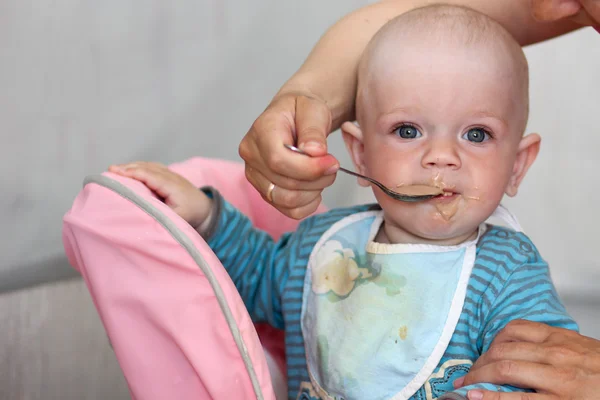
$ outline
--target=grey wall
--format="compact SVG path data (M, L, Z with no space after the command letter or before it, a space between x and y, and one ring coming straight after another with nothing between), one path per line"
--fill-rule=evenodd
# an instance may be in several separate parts
M73 0L24 2L8 0L0 3L0 220L0 291L62 276L71 273L65 262L61 241L61 220L80 188L84 175L103 171L110 163L140 159L173 162L197 155L238 159L237 144L280 86L299 66L322 32L344 14L367 3L363 0L323 2L316 0L298 2L205 0L168 2L156 0L85 1Z
M101 172L109 163L141 159L171 162L197 155L237 159L237 143L285 79L294 72L323 31L346 12L368 3L364 0L283 2L274 0L250 1L143 1L127 0L98 2L78 0L24 2L11 0L0 3L0 188L0 289L14 288L71 273L62 256L61 221L86 174ZM594 251L599 220L596 210L599 161L596 153L600 143L597 89L600 85L600 36L590 29L527 49L532 75L532 106L530 130L543 134L542 152L518 198L509 203L550 263L559 288L564 292L593 291L600 277L600 265ZM324 195L330 207L369 199L369 194L357 188L351 179L343 177ZM332 152L349 164L338 133L332 137Z

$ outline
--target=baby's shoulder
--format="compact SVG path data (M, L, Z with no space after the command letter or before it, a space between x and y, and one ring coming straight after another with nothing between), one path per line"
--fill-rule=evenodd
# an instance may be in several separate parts
M494 225L488 225L486 231L480 239L477 245L477 251L476 264L484 267L491 271L495 271L500 268L509 273L522 266L533 264L545 263L542 258L537 248L529 237L522 232L518 232L505 227Z

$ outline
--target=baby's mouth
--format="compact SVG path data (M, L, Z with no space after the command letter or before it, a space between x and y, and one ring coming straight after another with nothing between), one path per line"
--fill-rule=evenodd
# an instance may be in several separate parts
M439 187L431 185L423 184L412 184L410 185L397 185L396 191L404 195L415 196L436 196L443 195L443 189Z
M420 195L429 195L434 196L429 200L442 199L448 200L461 194L455 189L455 185L449 185L443 182L439 174L434 177L432 181L425 183L416 182L407 185L403 183L396 185L396 191L402 194L417 196Z
M450 221L455 216L458 211L460 201L461 193L456 190L454 185L448 185L441 180L439 174L430 183L406 185L402 184L398 185L399 191L419 188L427 191L435 196L428 200L425 201L432 202L436 209L438 214L446 221Z
M446 199L455 197L461 194L455 191L456 190L448 189L445 188L441 190L443 192L434 198Z
M445 221L449 221L458 213L461 195L460 193L450 189L444 189L443 193L439 195L432 199L434 205L438 213Z

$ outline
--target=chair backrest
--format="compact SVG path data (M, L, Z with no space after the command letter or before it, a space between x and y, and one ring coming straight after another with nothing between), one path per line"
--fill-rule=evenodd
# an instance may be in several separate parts
M109 337L134 399L275 399L262 346L253 324L233 283L212 251L195 231L140 182L109 173L87 178L83 189L64 218L63 243L71 265L79 271L84 279ZM257 227L270 233L276 238L284 232L294 229L298 221L287 218L265 202L245 178L243 166L238 163L212 159L194 158L170 167L198 186L210 185L218 189L226 199L248 216ZM274 341L282 338L271 331L267 336ZM281 344L273 343L273 348L281 349Z

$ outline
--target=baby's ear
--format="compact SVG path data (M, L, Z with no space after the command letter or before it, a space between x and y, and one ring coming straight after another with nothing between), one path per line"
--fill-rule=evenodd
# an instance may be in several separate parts
M513 197L517 194L520 185L528 170L535 160L539 152L541 141L541 137L537 134L530 134L523 137L520 142L517 151L512 173L505 192L508 196Z
M363 158L364 154L363 133L358 123L344 122L341 127L344 141L348 151L356 168L358 173L365 175L364 160ZM359 185L364 186L369 186L369 183L363 179L358 178Z

